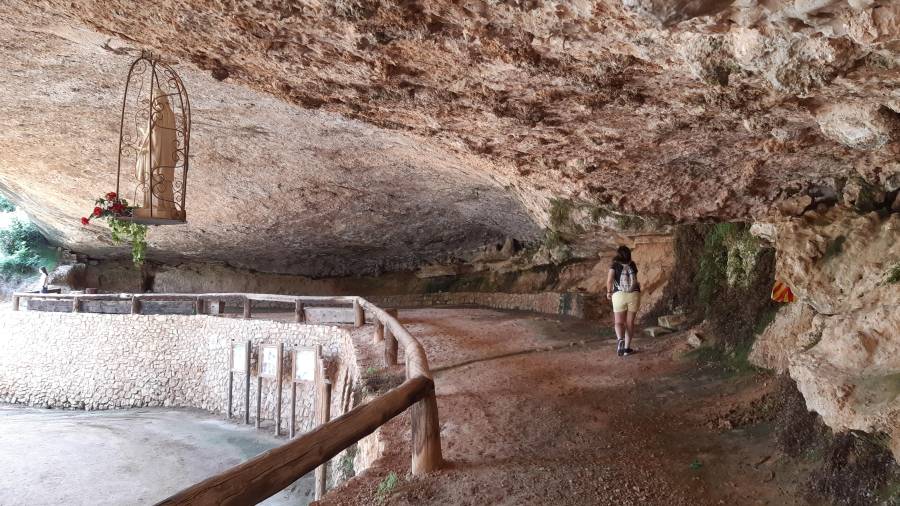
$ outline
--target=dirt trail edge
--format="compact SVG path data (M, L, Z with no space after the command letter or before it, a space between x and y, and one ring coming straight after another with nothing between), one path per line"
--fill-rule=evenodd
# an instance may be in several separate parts
M766 376L727 379L699 373L691 361L680 358L684 337L678 334L656 339L642 337L635 342L639 353L625 358L616 357L612 329L581 321L556 319L532 314L478 309L424 309L402 311L401 320L425 347L435 372L446 468L429 476L413 477L408 474L408 422L402 416L385 427L391 447L373 467L327 495L319 504L478 505L520 505L525 504L592 505L805 504L790 466L775 448L770 428L764 423L733 428L726 415L757 400L767 391ZM401 478L393 485L386 478L392 471Z

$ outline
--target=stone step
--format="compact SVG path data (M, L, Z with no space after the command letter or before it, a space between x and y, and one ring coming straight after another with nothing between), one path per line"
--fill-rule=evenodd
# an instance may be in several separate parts
M660 327L649 327L642 330L651 337L655 338L665 334L671 333L674 331L668 328Z
M678 330L686 323L687 317L684 315L676 314L671 315L660 316L658 319L658 326L666 328L673 330Z

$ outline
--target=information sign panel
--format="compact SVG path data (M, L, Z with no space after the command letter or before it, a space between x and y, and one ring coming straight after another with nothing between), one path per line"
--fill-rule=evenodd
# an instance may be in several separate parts
M315 381L315 375L317 356L317 352L316 348L300 348L294 351L293 364L293 382L310 381Z
M278 363L279 359L278 348L276 345L262 345L260 351L260 359L259 376L265 378L276 378L279 370Z
M246 373L247 353L247 348L246 343L233 343L231 350L231 372Z

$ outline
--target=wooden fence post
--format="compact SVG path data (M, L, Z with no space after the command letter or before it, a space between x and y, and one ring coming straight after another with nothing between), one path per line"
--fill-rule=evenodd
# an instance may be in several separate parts
M248 297L244 297L243 304L243 318L247 319L251 318L251 301Z
M295 303L295 320L297 323L301 323L305 321L305 311L304 304L298 300Z
M250 375L251 353L251 341L247 339L245 346L245 377L244 420L245 425L249 425L250 421L250 389L251 379Z
M277 350L277 361L276 395L275 418L275 437L280 435L282 400L283 372L283 356L284 344L279 342Z
M397 364L398 350L398 343L389 325L385 322L383 335L384 341L384 359L386 368ZM385 312L396 319L398 313L397 309L385 309Z
M230 352L229 357L229 368L227 386L227 419L231 420L233 412L233 379L234 375L233 366L233 360ZM233 350L233 345L231 349Z
M440 431L435 393L432 387L431 392L424 398L411 406L410 411L411 422L412 456L411 470L413 475L419 475L439 469L443 462L441 450Z
M293 439L295 436L296 405L296 400L297 384L293 377L291 379L291 404L289 426L289 438ZM296 360L296 355L294 355L294 360Z
M376 319L374 323L375 323L375 331L373 337L373 343L378 343L384 341L384 324L380 320Z
M205 301L201 298L197 298L195 302L195 312L197 315L201 315L205 313Z
M398 349L398 343L392 332L391 332L389 327L385 327L384 350L384 359L386 367L397 365Z
M131 301L131 314L140 314L141 312L141 300L136 297L132 296Z
M322 397L320 401L319 409L320 415L319 417L320 425L327 423L330 419L331 391L331 381L323 379ZM326 490L327 468L327 462L315 468L315 500L321 500L324 495Z
M76 313L80 313L82 310L81 302L80 298L76 296L77 297L73 297L72 302L72 312Z
M356 298L353 302L354 318L354 325L359 328L365 324L365 313L363 308L360 304Z
M257 381L256 406L256 415L255 426L258 430L261 426L261 403L262 397L261 393L262 387L262 378L260 375L258 370Z
M18 296L13 296L12 303L13 312L14 311L19 311L20 297Z

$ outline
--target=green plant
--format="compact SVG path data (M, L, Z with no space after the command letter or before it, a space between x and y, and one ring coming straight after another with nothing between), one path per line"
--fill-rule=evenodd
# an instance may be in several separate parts
M574 208L574 204L569 200L565 199L554 198L550 200L549 218L550 220L550 227L555 230L558 230L565 227L569 224L571 217L571 213Z
M0 196L0 212L11 212L15 211L15 207L8 199L1 195Z
M132 216L134 207L129 205L127 200L119 198L115 192L111 192L95 200L95 206L90 216L81 218L82 226L88 226L92 218L101 218L106 220L111 230L111 237L117 245L127 241L132 245L132 259L134 264L138 266L143 265L147 245L146 240L147 226L123 219Z
M396 486L399 481L399 477L395 472L391 471L384 480L381 481L377 487L376 494L376 500L380 505Z
M21 279L34 274L39 267L52 267L53 261L51 250L46 240L36 227L30 222L13 219L7 228L0 230L0 275L4 280Z
M7 255L14 255L18 251L22 249L34 247L45 243L44 238L33 224L29 222L25 222L14 218L9 224L8 228L0 230L0 253Z
M338 481L345 481L356 475L355 470L354 461L357 451L357 447L355 443L343 453L338 462L338 468L340 480Z
M886 282L891 284L900 283L900 263L899 263L890 268L887 275Z
M637 230L642 229L645 225L645 220L638 216L623 214L617 214L615 219L617 224L620 229L627 230Z

